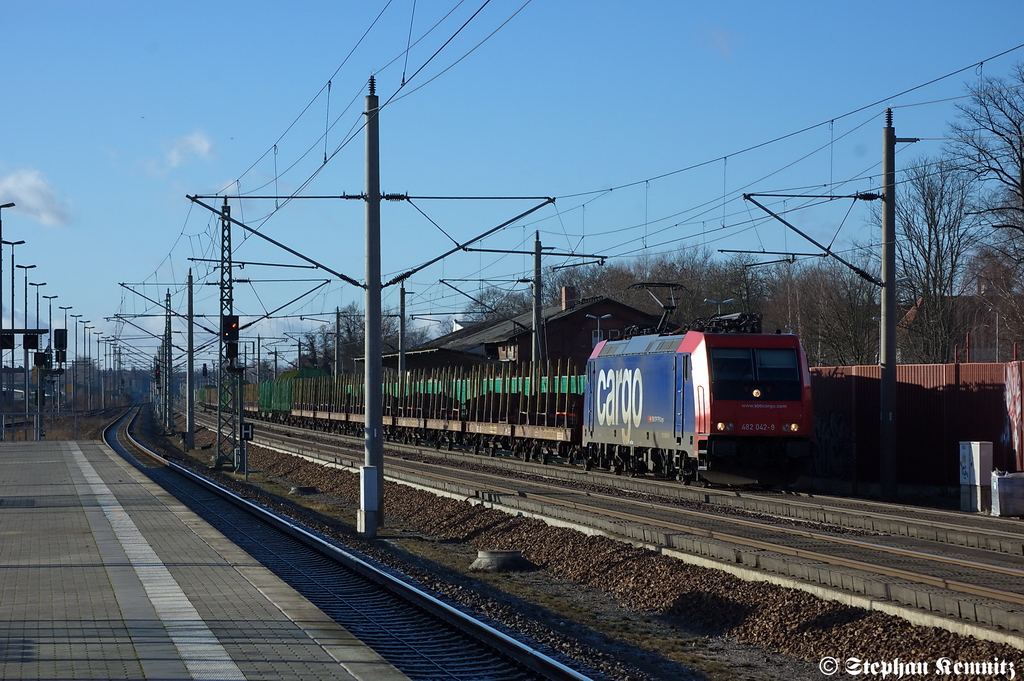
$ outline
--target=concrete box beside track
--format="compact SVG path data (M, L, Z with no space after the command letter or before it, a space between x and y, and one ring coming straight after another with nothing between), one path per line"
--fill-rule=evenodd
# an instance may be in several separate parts
M994 471L991 476L991 511L993 516L1010 516L1015 517L1024 516L1024 473L1000 474Z

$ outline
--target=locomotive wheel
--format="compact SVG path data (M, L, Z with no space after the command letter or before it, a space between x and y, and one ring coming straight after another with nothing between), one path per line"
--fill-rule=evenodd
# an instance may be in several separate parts
M683 453L683 462L678 474L678 478L686 485L692 484L697 478L696 464Z

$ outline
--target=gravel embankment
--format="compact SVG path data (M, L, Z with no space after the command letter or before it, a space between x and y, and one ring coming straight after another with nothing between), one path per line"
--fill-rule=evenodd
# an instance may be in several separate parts
M388 524L382 534L401 536L393 544L421 556L404 555L406 571L445 595L461 601L572 656L580 656L615 679L640 679L646 676L614 661L626 660L654 678L680 678L693 675L669 660L695 667L708 677L719 679L822 679L818 663L824 658L927 662L934 673L935 660L971 661L1012 660L1024 671L1024 652L936 629L915 627L898 618L823 601L805 593L762 583L745 582L721 572L685 565L680 561L606 538L548 526L538 520L515 516L386 482L385 503ZM314 487L318 492L301 502L316 509L315 522L333 534L349 534L359 494L358 475L329 469L295 457L252 446L249 463L280 494L286 495L290 486ZM495 576L467 572L477 549L515 549L541 568L537 572Z

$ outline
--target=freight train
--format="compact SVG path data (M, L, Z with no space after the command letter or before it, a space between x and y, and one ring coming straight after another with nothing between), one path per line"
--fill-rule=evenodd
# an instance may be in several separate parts
M813 421L810 380L806 357L796 335L761 333L759 315L736 314L697 320L686 332L669 335L640 335L597 343L583 373L559 363L523 367L493 366L416 371L384 379L384 428L386 440L433 445L438 448L462 448L489 455L507 454L548 462L553 460L632 475L648 474L685 481L733 485L778 485L793 482L808 469L813 447ZM290 373L273 382L243 385L243 407L248 417L361 436L364 419L362 376L336 377ZM216 406L217 387L202 388L199 402Z

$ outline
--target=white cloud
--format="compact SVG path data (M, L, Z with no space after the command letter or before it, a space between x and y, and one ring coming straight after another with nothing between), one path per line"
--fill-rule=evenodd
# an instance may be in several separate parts
M190 134L182 136L175 140L172 148L167 155L167 163L172 168L178 167L193 158L209 159L212 154L212 142L204 132L198 130Z
M741 41L737 35L723 28L717 26L708 28L704 36L704 43L721 56L727 59L732 59L734 55L736 47L740 45Z
M69 219L67 207L57 198L53 189L40 171L34 170L19 170L0 178L0 203L14 202L16 211L27 214L42 225L54 227L67 225Z

